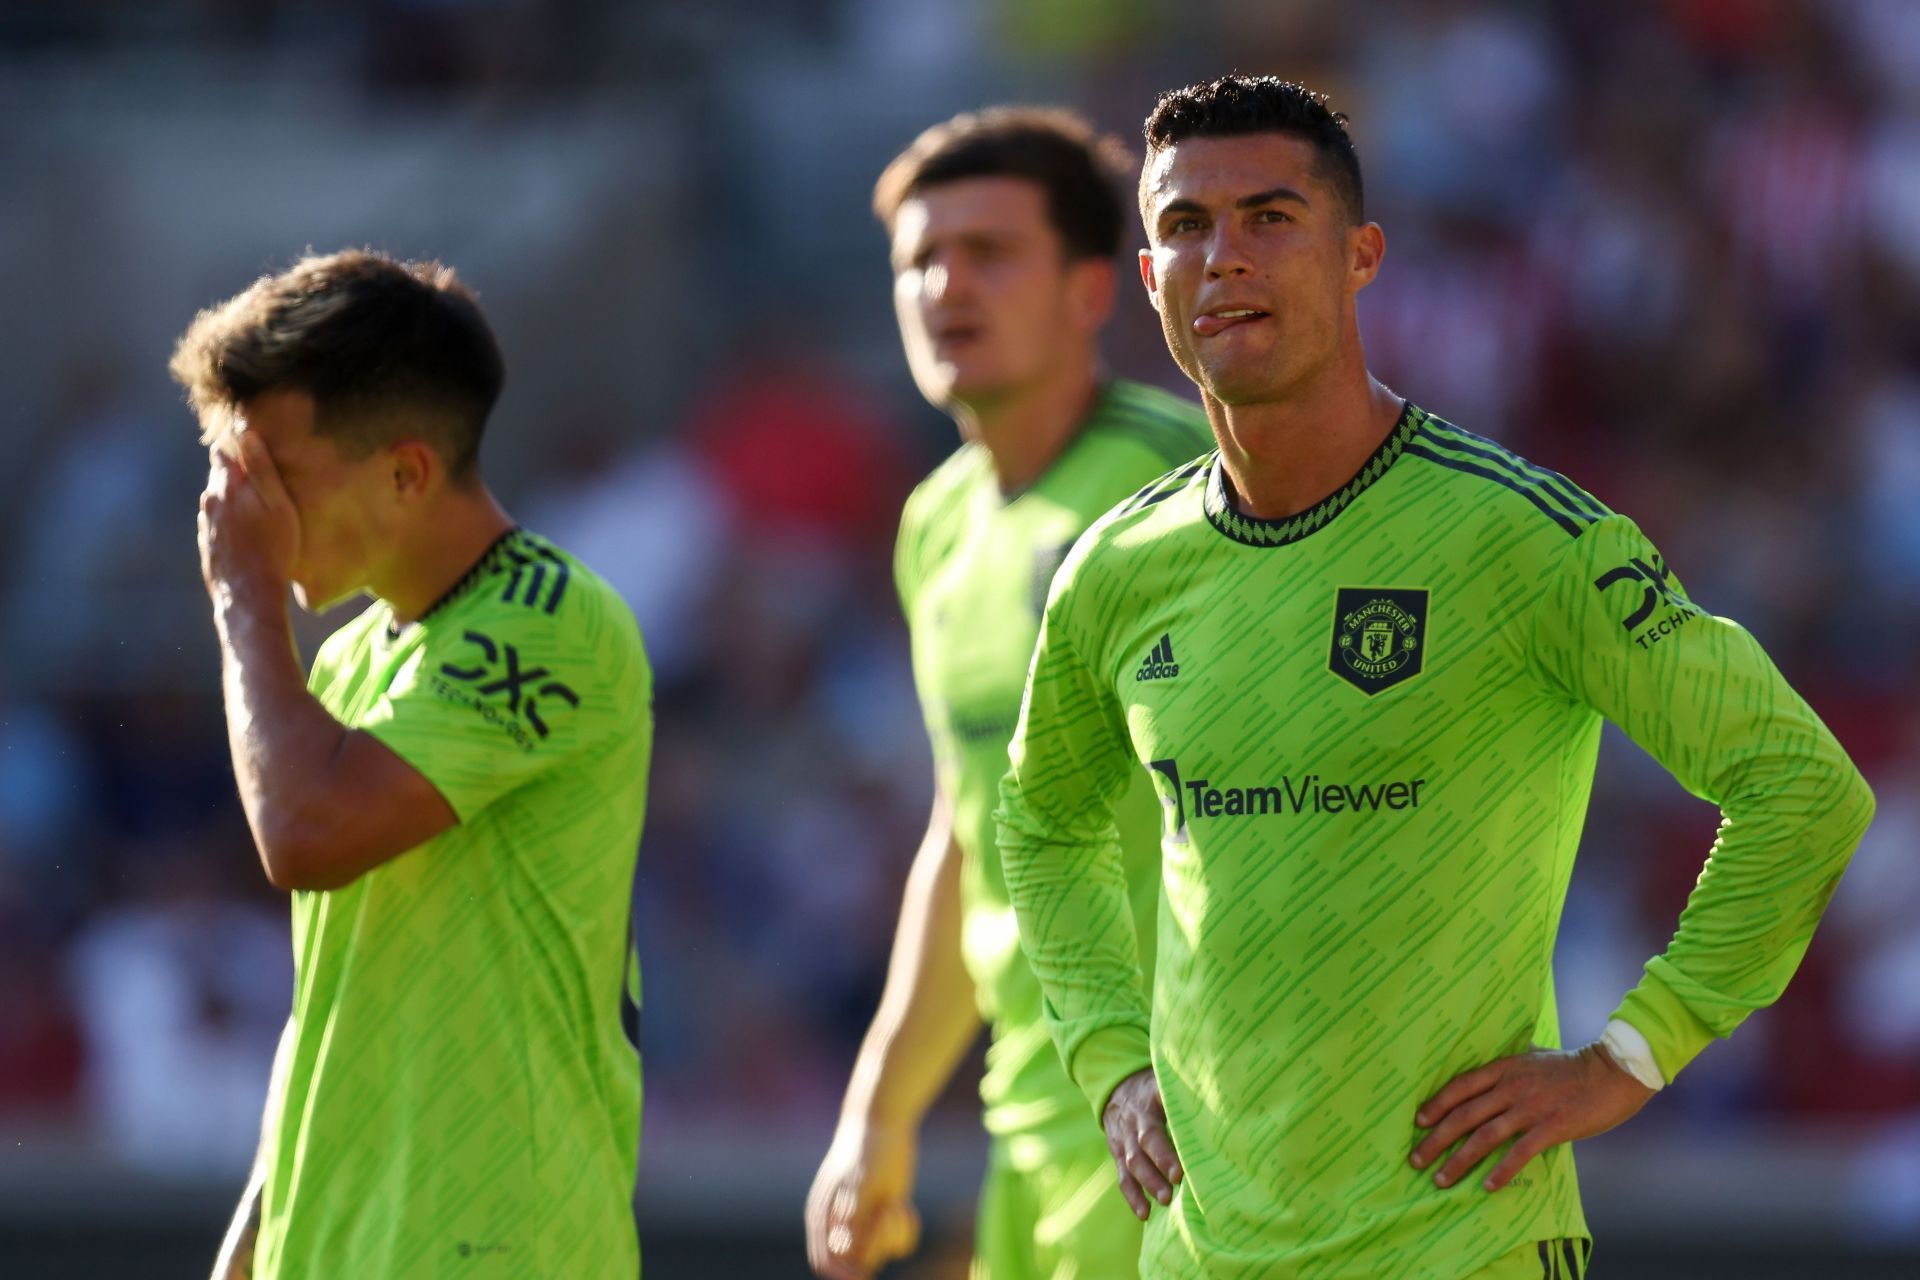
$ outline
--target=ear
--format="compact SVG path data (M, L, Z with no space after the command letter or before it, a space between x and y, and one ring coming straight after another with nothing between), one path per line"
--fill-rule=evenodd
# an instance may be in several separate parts
M1369 222L1348 231L1349 275L1352 290L1356 292L1370 284L1380 270L1386 248L1383 230L1378 223Z
M1085 333L1096 333L1105 326L1111 315L1116 291L1116 273L1111 260L1096 257L1080 260L1069 268L1069 304L1076 325Z
M387 461L390 472L393 496L404 506L419 502L444 482L446 469L437 451L425 441L407 438L389 447Z
M1139 269L1142 282L1151 304L1157 312L1160 305L1157 282L1157 277L1154 265L1152 251L1148 249L1141 249L1138 254Z

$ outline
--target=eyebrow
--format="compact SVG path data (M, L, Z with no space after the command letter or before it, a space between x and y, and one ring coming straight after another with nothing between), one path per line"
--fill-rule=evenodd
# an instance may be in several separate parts
M1241 197L1234 201L1234 207L1243 211L1282 201L1291 201L1311 209L1311 203L1305 196L1291 187L1279 186ZM1199 202L1189 199L1181 198L1170 201L1161 208L1160 217L1175 213L1197 213L1207 211Z
M935 237L921 237L910 244L906 252L893 251L894 260L908 261L931 246L937 240L945 239L963 245L975 247L1017 242L1022 234L1017 228L972 228Z

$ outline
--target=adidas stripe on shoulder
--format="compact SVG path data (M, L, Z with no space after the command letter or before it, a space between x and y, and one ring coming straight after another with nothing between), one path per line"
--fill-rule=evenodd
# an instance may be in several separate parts
M1493 441L1427 414L1405 451L1445 468L1484 479L1520 495L1572 537L1578 538L1587 528L1611 515L1610 509L1562 475L1537 465Z

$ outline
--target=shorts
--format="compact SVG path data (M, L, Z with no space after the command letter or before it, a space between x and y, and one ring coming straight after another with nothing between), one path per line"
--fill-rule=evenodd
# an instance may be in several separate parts
M1474 1272L1462 1280L1585 1280L1592 1249L1590 1240L1570 1237L1527 1244L1503 1256L1487 1266Z

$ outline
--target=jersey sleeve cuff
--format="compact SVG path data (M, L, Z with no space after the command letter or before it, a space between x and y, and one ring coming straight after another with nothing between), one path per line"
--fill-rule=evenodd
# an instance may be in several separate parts
M1071 1075L1092 1104L1096 1123L1102 1120L1107 1102L1116 1087L1132 1075L1151 1067L1149 1039L1144 1028L1136 1025L1124 1024L1095 1030L1083 1040L1073 1055Z
M423 778L441 794L461 825L466 825L473 813L483 806L455 787L451 787L436 774L437 766L429 767L422 759L426 754L410 736L395 730L392 719L381 719L358 726L356 731L365 733L379 742Z
M1616 1018L1609 1021L1599 1042L1607 1054L1619 1066L1645 1087L1657 1091L1665 1087L1667 1082L1659 1069L1651 1048L1644 1035L1632 1024Z
M1649 969L1640 982L1623 1000L1611 1017L1631 1026L1643 1036L1651 1050L1661 1076L1669 1083L1715 1036L1714 1031L1690 1009L1665 981Z

